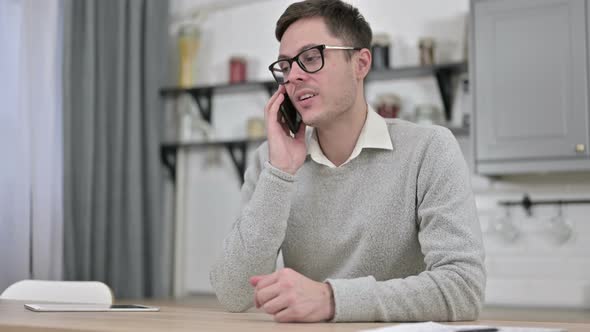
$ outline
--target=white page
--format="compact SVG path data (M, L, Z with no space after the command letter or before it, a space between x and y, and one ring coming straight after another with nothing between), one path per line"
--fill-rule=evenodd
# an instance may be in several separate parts
M422 323L406 323L374 329L367 330L363 330L360 332L456 332L472 330L482 330L492 328L497 328L499 332L565 332L565 329L553 328L524 327L512 326L498 326L476 325L448 325L432 322L424 322Z

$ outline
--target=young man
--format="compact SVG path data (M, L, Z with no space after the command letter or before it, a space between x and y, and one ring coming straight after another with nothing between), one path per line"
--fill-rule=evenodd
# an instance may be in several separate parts
M481 236L467 167L456 141L447 129L435 126L420 126L399 120L387 122L372 110L365 100L363 83L371 64L371 29L357 9L338 0L308 0L290 5L277 22L276 36L280 43L279 58L270 68L280 87L265 107L268 141L257 150L255 162L246 170L241 214L224 242L223 254L211 272L211 282L221 303L230 311L244 311L254 304L281 322L353 321L440 321L469 320L477 318L484 293L485 277ZM286 91L305 123L293 137L278 119L278 110ZM283 255L286 268L274 271L279 249ZM306 134L305 125L314 128Z

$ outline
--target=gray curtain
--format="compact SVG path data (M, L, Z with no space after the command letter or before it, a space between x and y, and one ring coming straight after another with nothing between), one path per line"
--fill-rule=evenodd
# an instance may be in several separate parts
M163 170L159 162L160 124L164 106L157 93L166 74L168 36L168 1L156 0L66 0L64 6L64 198L64 275L66 280L100 280L111 286L118 298L162 297L170 294L172 269L171 248L172 236L171 221L163 220L162 213Z

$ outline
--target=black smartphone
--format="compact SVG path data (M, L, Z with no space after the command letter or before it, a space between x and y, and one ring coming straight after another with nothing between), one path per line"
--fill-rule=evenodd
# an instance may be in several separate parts
M279 119L280 122L284 121L289 129L295 135L298 131L302 122L302 119L300 114L292 103L290 99L286 93L284 93L284 100L279 109L280 114Z

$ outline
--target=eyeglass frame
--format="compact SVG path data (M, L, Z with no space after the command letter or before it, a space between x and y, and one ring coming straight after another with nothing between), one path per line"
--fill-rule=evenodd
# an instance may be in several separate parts
M292 58L288 58L280 59L270 64L268 68L276 82L281 85L289 84L289 80L284 81L283 83L278 82L278 80L275 75L273 68L277 63L285 61L289 62L289 75L292 67L293 62L297 62L298 65L304 72L312 74L318 72L323 68L325 64L324 55L324 50L328 49L341 50L346 50L357 51L363 49L359 47L345 46L335 46L320 44L305 49L300 52ZM299 57L304 53L313 49L318 49L320 53L322 63L320 67L316 70L312 71L307 70L304 64L300 63Z

